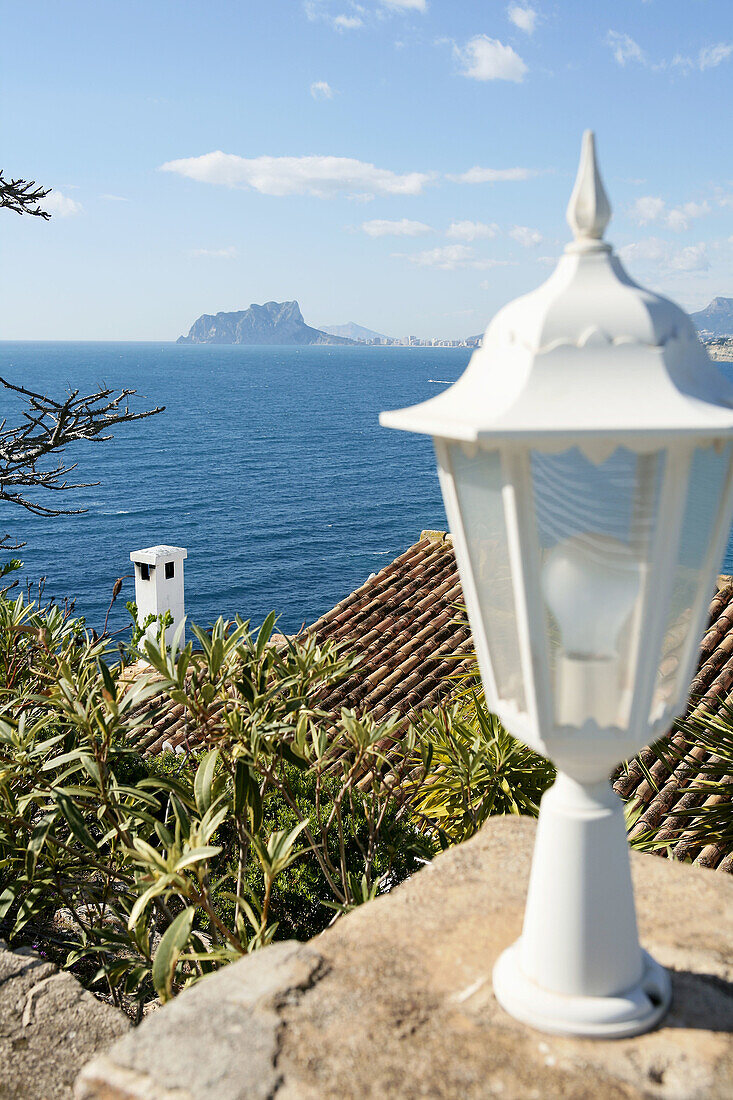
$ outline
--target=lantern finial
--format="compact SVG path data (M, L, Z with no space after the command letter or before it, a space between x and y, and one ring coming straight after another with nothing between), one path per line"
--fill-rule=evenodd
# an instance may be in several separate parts
M576 241L597 241L602 239L606 227L611 217L611 207L597 165L595 149L595 139L593 131L587 129L584 133L578 172L567 210L567 220L574 234Z

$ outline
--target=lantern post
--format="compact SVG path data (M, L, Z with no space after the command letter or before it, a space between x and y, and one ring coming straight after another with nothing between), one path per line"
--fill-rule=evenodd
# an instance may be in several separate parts
M567 216L574 236L546 284L499 310L461 378L442 394L415 407L381 414L382 425L434 436L440 481L487 702L511 733L557 764L557 781L542 798L522 936L500 956L494 970L495 995L508 1013L544 1031L609 1038L636 1034L656 1026L670 1004L670 976L639 944L622 805L609 784L611 769L666 733L685 705L703 622L733 516L733 388L711 363L688 315L673 303L635 284L603 237L612 212L597 167L593 134L587 131Z

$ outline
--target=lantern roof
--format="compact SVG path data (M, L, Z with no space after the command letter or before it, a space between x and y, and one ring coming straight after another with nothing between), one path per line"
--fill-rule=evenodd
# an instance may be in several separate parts
M462 377L441 395L406 409L381 413L382 425L452 439L472 442L517 436L542 437L547 446L565 446L569 434L581 440L601 434L617 437L632 449L647 450L659 445L659 434L716 438L733 433L733 387L710 360L690 317L673 302L639 286L631 279L603 235L612 211L598 170L593 132L584 132L579 170L566 215L574 235L550 278L536 290L509 303L495 315Z

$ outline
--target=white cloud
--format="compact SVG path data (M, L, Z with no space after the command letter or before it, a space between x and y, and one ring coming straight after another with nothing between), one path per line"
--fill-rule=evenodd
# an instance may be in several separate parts
M350 6L354 14L343 13L335 15L329 9L327 0L304 0L303 6L307 19L312 22L325 22L337 31L359 29L365 24L361 16L365 10L361 5L352 2Z
M524 248L532 248L538 246L543 240L542 234L538 231L525 226L514 225L509 231L509 235Z
M710 266L707 256L707 246L703 241L697 244L687 246L672 254L669 259L670 269L674 271L687 272L707 271Z
M733 51L733 43L719 43L701 49L698 58L698 66L702 72L709 68L717 67L721 62L728 59Z
M614 58L619 65L623 67L632 62L647 64L646 56L640 46L627 34L609 30L606 39L607 44L611 47Z
M205 155L166 162L158 170L172 172L197 181L235 188L252 188L260 193L274 196L307 195L326 199L341 194L368 199L378 195L415 195L420 193L431 178L429 174L415 172L400 174L351 158L328 156L278 157L266 156L248 158L216 151Z
M666 216L666 223L670 229L677 232L686 231L689 227L689 219L681 209L671 209Z
M316 81L310 84L310 93L313 99L318 100L332 99L334 94L333 90L326 81Z
M130 201L125 197L114 194L105 193L101 195L100 194L100 198L107 201L124 202Z
M484 168L476 166L463 173L456 175L448 175L448 179L457 182L475 184L526 180L538 174L537 170L522 168L498 169Z
M411 254L394 254L408 260L415 265L425 267L432 267L443 270L454 270L460 268L484 269L496 266L503 266L508 262L491 259L483 259L476 257L474 250L466 245L460 244L453 244Z
M643 196L636 199L629 211L629 217L638 224L643 225L658 222L677 232L684 231L688 229L692 220L710 214L710 206L706 201L699 203L690 201L675 207L669 207L661 197L655 196Z
M364 25L360 16L351 16L344 14L339 14L331 20L333 27L338 30L358 29Z
M42 208L49 212L50 214L62 217L74 216L82 212L83 208L82 204L65 195L61 192L57 190L52 190L50 195L46 198L42 200Z
M668 211L667 216L667 225L672 229L676 231L688 230L691 220L704 216L711 212L708 202L697 203L690 201Z
M654 221L661 217L665 210L666 204L662 198L654 196L643 196L636 199L630 211L630 216L638 225L644 225Z
M376 219L362 223L361 228L365 233L372 237L395 236L416 237L433 231L431 226L418 221L412 221L405 218L398 220L392 220Z
M475 35L463 48L454 45L454 55L462 66L461 72L465 77L479 81L502 80L521 83L528 70L525 63L512 47L485 35Z
M413 10L424 14L427 10L427 4L426 0L380 0L381 4L385 7L396 10Z
M204 248L192 249L189 254L193 257L198 258L227 259L234 259L238 254L237 248L233 246L217 249L208 249Z
M537 13L535 9L515 3L511 3L507 10L508 19L519 29L530 35L533 33L536 25Z
M630 63L637 63L657 72L662 72L677 69L686 75L695 70L702 72L718 66L733 54L733 42L720 42L701 48L696 55L692 56L678 54L669 61L663 59L657 62L652 62L640 45L627 34L611 30L607 33L606 40L617 63L623 67Z
M704 241L678 249L668 242L654 237L627 245L620 250L619 254L624 263L653 271L661 275L680 273L693 273L707 271L710 266L707 254L707 246Z
M629 244L619 249L619 256L626 263L639 263L658 266L662 264L670 249L669 243L654 236L646 239Z
M446 232L446 237L457 240L469 242L479 239L489 239L495 237L499 229L498 225L494 223L489 224L478 222L469 221L452 222Z
M733 52L733 43L720 42L701 49L695 57L676 55L671 62L671 66L679 68L686 74L694 70L702 72L718 66L730 57Z

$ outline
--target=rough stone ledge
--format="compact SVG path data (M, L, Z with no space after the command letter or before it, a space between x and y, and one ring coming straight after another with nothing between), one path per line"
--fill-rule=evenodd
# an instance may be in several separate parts
M520 932L535 825L528 819L504 818L491 820L474 840L443 854L398 890L350 914L309 944L279 943L244 959L193 987L83 1069L74 1094L80 1100L317 1100L376 1097L526 1100L657 1100L727 1100L733 1093L733 882L727 876L635 853L632 862L642 943L672 970L674 1001L663 1027L648 1035L612 1042L577 1040L540 1034L515 1022L500 1009L492 995L491 972L496 957Z
M88 1065L78 1078L74 1095L85 1100L104 1096L104 1100L187 1100L206 1097L228 1100L243 1096L267 1100L281 1083L278 1065L284 1011L293 1006L325 970L322 956L309 946L290 941L271 946L243 960L246 975L242 963L230 965L173 1001L114 1046L113 1050Z
M71 1100L74 1079L82 1065L97 1052L107 1047L131 1027L127 1017L121 1012L101 1002L83 988L71 974L59 972L55 965L42 959L29 950L9 951L0 941L0 1100Z

